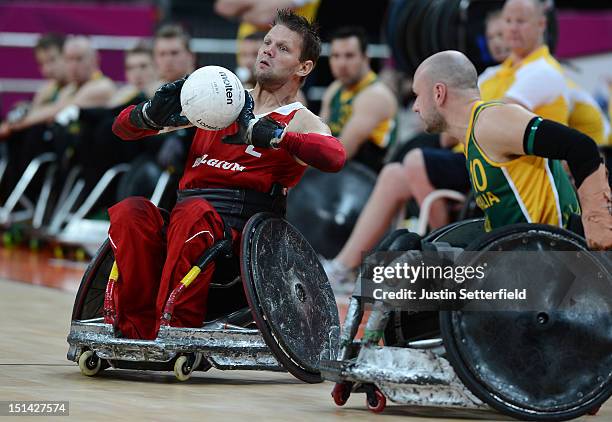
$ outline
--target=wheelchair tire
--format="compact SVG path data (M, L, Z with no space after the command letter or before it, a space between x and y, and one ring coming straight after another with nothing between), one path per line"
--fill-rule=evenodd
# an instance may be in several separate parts
M440 332L438 311L421 312L393 311L390 316L384 332L384 345L400 347L405 346L408 342L426 339L439 336ZM453 246L464 247L477 235L483 234L484 219L473 219L454 223L435 230L426 236L422 241L433 242L437 241L449 243ZM399 230L387 236L378 248L390 245L407 232Z
M503 414L522 420L557 421L572 419L591 412L605 402L612 393L612 356L609 352L612 344L612 299L598 296L598 291L612 289L611 263L603 256L588 255L589 271L597 271L598 276L587 277L594 285L579 288L580 294L593 295L595 311L584 305L568 311L556 308L545 312L531 311L440 311L440 327L448 359L460 379L478 398ZM504 250L518 250L521 243L534 250L571 251L588 254L584 239L571 232L556 227L536 224L518 224L496 230L472 242L467 249L471 251ZM559 291L567 295L568 287L556 280L543 284L550 298L557 298ZM574 296L564 297L571 304Z
M73 307L72 316L72 320L84 320L103 317L104 297L111 268L114 261L114 255L109 240L106 239L96 253L93 259L88 266L81 280Z
M241 271L246 295L255 321L265 342L284 368L298 379L308 383L318 383L323 381L318 366L321 358L332 357L338 347L339 321L334 296L315 252L297 230L284 220L271 214L258 213L248 221L243 231L241 250ZM280 243L273 243L280 238L284 238Z

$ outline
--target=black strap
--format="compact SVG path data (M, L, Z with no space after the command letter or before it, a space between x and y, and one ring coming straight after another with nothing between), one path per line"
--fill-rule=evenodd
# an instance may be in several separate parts
M286 189L279 185L274 185L270 193L264 193L249 189L225 188L187 189L178 192L178 202L193 197L199 197L205 199L211 204L224 220L226 226L229 226L238 230L242 230L248 219L253 215L260 212L271 212L283 216L286 214Z

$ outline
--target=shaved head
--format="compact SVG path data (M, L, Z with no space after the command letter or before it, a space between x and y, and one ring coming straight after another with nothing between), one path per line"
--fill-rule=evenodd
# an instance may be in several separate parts
M480 97L477 82L477 73L475 67L465 55L457 51L448 50L434 54L421 63L415 73L413 83L413 90L416 96L413 109L419 116L424 123L426 132L433 133L440 133L446 131L448 127L448 122L445 115L454 104Z
M477 84L477 72L473 64L463 53L457 51L449 50L434 54L425 60L417 69L415 73L415 80L419 76L424 76L431 84L440 83L444 83L448 88L455 89L478 89Z
M80 85L87 82L98 69L98 57L96 51L88 38L83 36L74 36L67 39L64 45L63 53L66 69L67 77L70 82Z
M513 55L517 58L524 58L540 47L544 44L544 35L546 28L546 18L545 11L549 4L534 0L507 0L504 4L502 11L502 15L504 22L504 42L511 50Z
M538 17L544 16L545 10L545 2L538 0L506 0L504 4L503 9L515 7L519 7L528 10Z
M95 54L95 50L92 45L90 41L87 37L83 36L73 36L66 39L64 47L64 51L71 52L77 52L82 55L86 56L90 56Z

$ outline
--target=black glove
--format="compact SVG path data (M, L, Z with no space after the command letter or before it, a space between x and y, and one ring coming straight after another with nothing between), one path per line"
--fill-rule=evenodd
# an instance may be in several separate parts
M257 120L253 112L254 106L254 102L250 94L245 90L245 103L236 121L238 125L238 130L235 134L223 137L222 142L228 144L245 144L265 148L277 148L284 131L285 126L278 122L267 116Z
M191 124L185 116L180 116L182 110L180 102L180 94L181 88L187 77L165 84L156 91L152 99L139 104L134 108L130 114L130 121L136 126L143 129L160 130L170 126L177 127Z

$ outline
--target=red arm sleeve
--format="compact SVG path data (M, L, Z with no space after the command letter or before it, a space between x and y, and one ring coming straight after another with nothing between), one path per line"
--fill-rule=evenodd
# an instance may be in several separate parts
M156 130L149 130L136 127L130 120L130 112L137 106L131 105L123 110L115 119L113 123L112 130L115 135L124 140L133 140L149 136L155 135L159 132Z
M332 136L313 133L302 134L302 133L289 132L284 135L279 146L305 163L314 167L322 171L331 172L339 172L343 167L346 160L346 153L344 148L340 141Z

